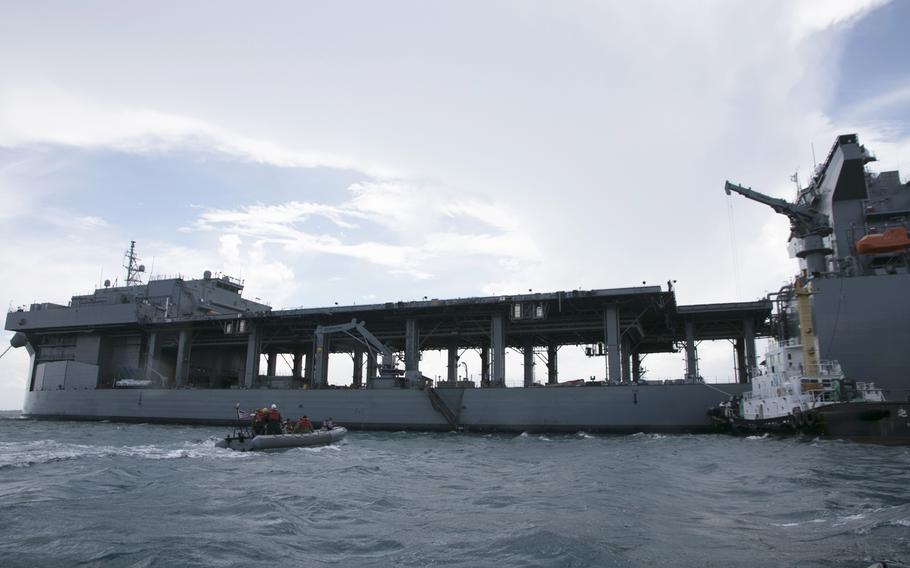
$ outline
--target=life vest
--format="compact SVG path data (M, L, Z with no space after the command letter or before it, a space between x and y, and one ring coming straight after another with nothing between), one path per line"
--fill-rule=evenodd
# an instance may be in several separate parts
M281 415L277 409L271 409L268 414L270 422L274 422L279 423L281 419Z

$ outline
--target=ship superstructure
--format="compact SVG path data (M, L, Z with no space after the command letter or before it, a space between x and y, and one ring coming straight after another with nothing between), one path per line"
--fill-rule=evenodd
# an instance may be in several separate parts
M854 134L839 136L807 186L800 189L794 203L770 197L727 181L726 189L768 205L791 220L791 233L788 246L791 256L798 259L800 268L797 283L788 285L772 296L775 301L774 334L779 341L797 339L804 343L815 360L838 361L847 376L859 381L874 381L891 400L905 400L910 392L910 353L902 347L910 344L910 240L906 237L910 222L910 184L901 182L898 170L874 174L865 167L875 159ZM798 304L802 295L809 303L810 320L800 322Z

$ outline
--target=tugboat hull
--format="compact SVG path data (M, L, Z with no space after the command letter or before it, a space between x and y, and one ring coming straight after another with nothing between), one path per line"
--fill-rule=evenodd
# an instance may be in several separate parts
M910 402L868 402L864 403L839 403L817 409L819 427L826 436L841 438L857 441L892 445L910 444Z
M827 405L799 415L790 415L764 419L745 419L738 417L723 417L721 412L714 411L710 414L718 427L740 435L773 434L787 435L804 434L843 439L859 442L893 445L910 445L910 402L886 402L846 402Z

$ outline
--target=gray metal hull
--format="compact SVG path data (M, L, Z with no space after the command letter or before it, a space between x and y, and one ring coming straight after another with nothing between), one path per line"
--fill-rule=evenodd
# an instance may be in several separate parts
M32 418L229 425L236 423L236 404L245 409L260 407L276 403L286 418L306 415L316 423L330 417L347 428L373 430L449 430L454 427L432 404L426 391L418 389L319 389L315 390L293 389L98 389L75 391L35 391L27 393L22 414ZM746 390L748 385L733 384L711 385L685 384L681 385L569 387L551 388L438 389L437 393L456 417L456 427L468 431L580 431L628 433L641 431L660 432L693 432L713 429L706 410Z
M816 291L812 297L815 330L822 359L838 361L847 376L857 381L871 381L884 390L887 400L906 401L910 392L910 320L910 274L818 279L812 282Z

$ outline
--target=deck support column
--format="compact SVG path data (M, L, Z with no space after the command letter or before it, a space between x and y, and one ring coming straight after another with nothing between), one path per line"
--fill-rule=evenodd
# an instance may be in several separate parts
M312 388L313 384L313 378L315 370L315 361L313 353L313 345L311 344L307 349L306 353L301 355L304 357L303 364L303 381L305 386Z
M558 383L558 361L557 356L558 346L554 344L549 344L547 347L547 384L553 385Z
M624 383L628 383L632 381L631 364L631 339L627 336L623 336L621 340L621 370L622 380Z
M252 388L255 380L259 372L259 362L260 358L259 343L259 331L257 326L249 321L250 332L249 330L245 363L243 384L244 388Z
M330 348L330 338L322 333L317 333L314 344L313 355L314 362L312 384L313 388L322 388L328 384L328 372Z
M736 365L735 374L736 372L737 382L744 384L749 383L749 377L746 366L745 343L741 337L734 340L734 349Z
M410 318L406 320L405 340L405 372L419 372L420 347L419 338L419 322L414 318Z
M746 370L745 376L751 380L756 364L756 353L754 327L753 319L747 318L743 320L743 335L745 356Z
M481 387L490 387L490 347L482 347L480 351L481 379Z
M364 351L363 347L358 346L354 348L353 357L353 386L356 388L362 388L363 384L363 365Z
M685 343L686 365L686 372L685 379L691 381L697 379L699 375L698 369L695 333L695 323L688 319L685 323L685 330L686 338Z
M631 354L631 365L632 379L633 383L638 383L641 379L641 356L638 350L633 350Z
M278 355L273 349L267 353L267 370L266 375L271 377L276 375L277 371L277 363Z
M158 354L157 351L157 332L152 332L148 334L145 367L145 375L147 380L155 381L155 378L153 374L157 365Z
M300 381L302 378L302 363L303 353L299 351L295 351L293 354L293 358L292 377L294 381Z
M192 337L190 330L183 329L179 331L178 342L177 361L175 373L175 378L176 386L186 386L188 381L190 357L191 357Z
M503 317L500 313L492 317L491 324L492 370L492 385L498 387L505 387L505 330Z
M447 347L447 381L453 385L457 382L458 378L457 374L459 357L457 344L455 344L454 341Z
M610 306L605 309L604 314L604 328L605 344L607 348L607 377L610 383L619 383L622 377L620 343L620 325L618 308L614 306Z
M523 387L531 387L534 382L534 347L531 339L526 339L523 349L524 365L524 376Z
M369 388L373 380L377 374L377 369L376 354L371 351L366 353L366 383Z

